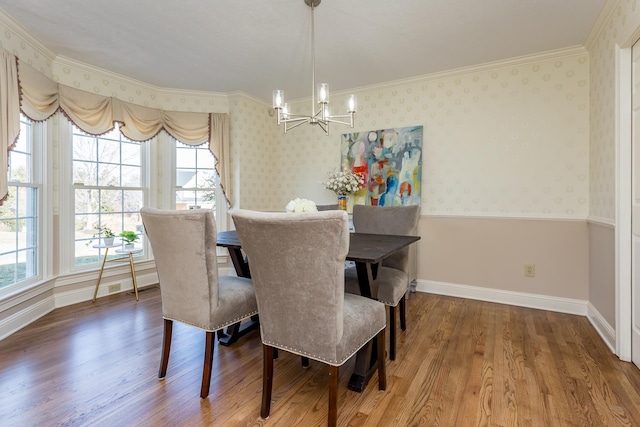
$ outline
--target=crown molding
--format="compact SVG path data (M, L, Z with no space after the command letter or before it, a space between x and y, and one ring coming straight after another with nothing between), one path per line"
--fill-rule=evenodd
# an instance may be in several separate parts
M372 85L357 88L350 91L343 91L343 93L349 93L402 86L417 84L475 73L504 68L518 66L572 56L576 56L588 54L584 46L579 45L570 47L510 58L505 60L494 61L465 67L398 80Z
M66 67L74 69L83 73L87 73L100 79L104 79L135 87L154 94L158 96L183 96L196 97L204 99L210 98L213 99L227 100L228 96L226 93L169 88L160 87L113 72L78 61L61 55L58 55L54 62L54 71Z
M574 56L588 55L588 52L585 47L580 45L565 48L553 50L496 61L489 62L450 70L386 82L339 91L332 91L332 97L347 96L356 92L356 94L376 90L381 90L413 85L422 84L434 81L476 73L499 69L525 65L545 61ZM292 104L307 102L311 97L307 97L288 101Z
M597 40L597 39L604 29L606 24L610 19L615 9L615 7L618 3L617 0L607 0L603 6L594 23L588 35L584 42L584 46L590 51L594 46Z
M1 9L0 10L0 25L6 26L8 30L14 33L21 40L31 48L38 54L43 56L51 63L55 60L56 54L44 45L39 39L34 36L21 24ZM23 59L28 61L28 57ZM14 51L15 54L19 53Z

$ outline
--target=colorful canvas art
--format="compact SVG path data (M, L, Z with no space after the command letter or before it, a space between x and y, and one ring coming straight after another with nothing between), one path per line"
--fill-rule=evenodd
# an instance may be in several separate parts
M423 126L376 130L367 132L359 132L342 135L342 166L362 174L365 179L365 187L354 195L354 203L360 204L386 206L415 205L420 205L423 131Z

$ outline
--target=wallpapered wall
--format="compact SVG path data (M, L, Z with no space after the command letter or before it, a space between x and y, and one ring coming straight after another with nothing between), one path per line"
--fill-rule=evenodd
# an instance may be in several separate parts
M424 125L422 214L471 215L560 218L586 218L589 206L589 61L585 49L575 48L541 55L477 67L358 90L358 110L354 132L417 125ZM307 197L324 203L333 200L334 196L320 185L329 170L339 165L341 132L352 132L347 126L334 126L330 136L325 136L317 129L307 126L295 129L280 137L278 161L280 181L287 183L274 201L276 206L284 206L292 197ZM332 111L340 112L344 107L346 94L335 96ZM308 102L294 104L294 110L308 113Z
M422 214L504 216L558 218L586 218L589 207L589 61L585 49L575 48L372 87L357 89L358 103L355 131L418 125L424 125ZM229 112L231 117L233 196L236 206L257 209L281 210L292 197L308 197L320 203L332 203L335 197L320 184L331 169L339 165L341 133L352 130L344 126L333 126L329 137L314 127L303 126L283 135L268 113L268 104L242 94L223 94L177 91L157 88L97 69L58 58L54 61L47 57L49 53L35 42L20 40L11 29L4 28L2 45L36 67L49 72L55 80L82 89L153 107L184 111ZM332 110L339 113L344 108L347 93L333 93ZM309 109L308 100L293 105L300 113Z
M609 15L601 17L598 28L594 28L586 44L591 56L590 83L591 94L590 147L590 216L614 223L616 210L615 199L616 156L615 149L616 130L615 115L616 89L616 43L622 47L630 47L640 20L640 2L636 0L620 0L612 8Z

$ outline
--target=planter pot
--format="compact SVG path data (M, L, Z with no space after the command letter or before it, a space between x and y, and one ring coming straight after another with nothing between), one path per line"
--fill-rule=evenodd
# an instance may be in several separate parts
M109 246L113 245L114 241L114 237L105 237L101 240L103 241L103 245L108 246Z
M123 248L126 249L134 249L134 243L125 243L124 245L123 243Z

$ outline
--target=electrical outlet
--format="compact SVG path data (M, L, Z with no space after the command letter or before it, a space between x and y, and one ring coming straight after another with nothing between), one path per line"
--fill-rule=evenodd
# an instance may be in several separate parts
M533 264L525 264L524 267L524 276L527 277L535 277L535 265Z
M119 283L117 284L109 285L108 288L108 292L110 293L117 292L121 290L121 284Z

